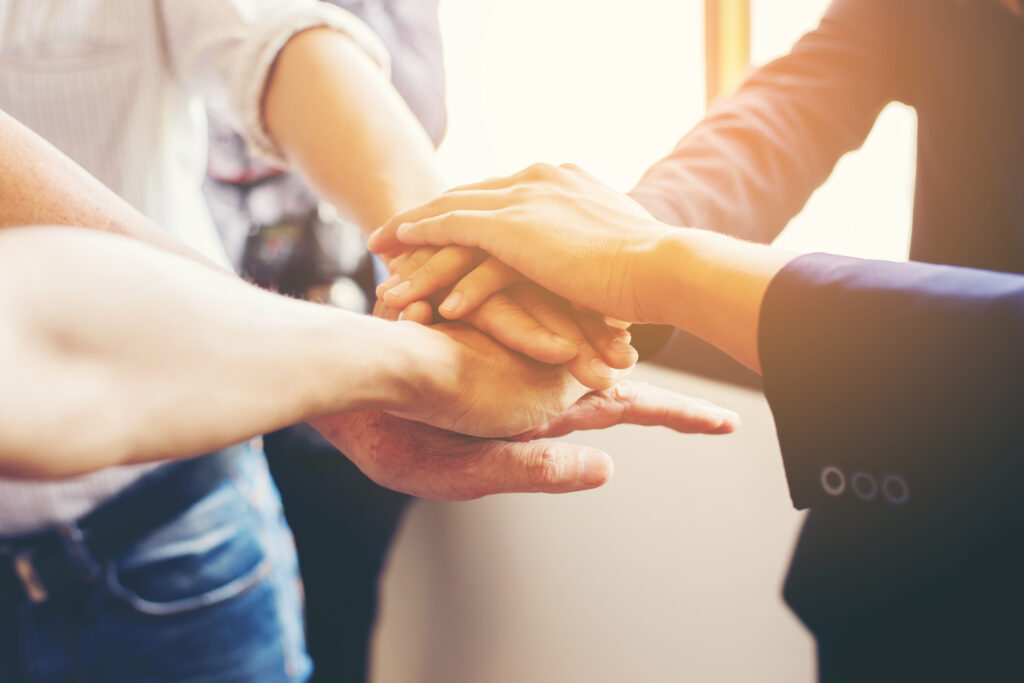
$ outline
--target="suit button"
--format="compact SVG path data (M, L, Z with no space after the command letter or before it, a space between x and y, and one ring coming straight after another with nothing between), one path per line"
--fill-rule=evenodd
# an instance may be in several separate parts
M844 492L846 485L846 478L842 470L835 466L831 465L827 465L821 469L820 481L823 488L829 495L838 496Z
M903 477L892 474L887 474L882 481L882 492L887 501L894 505L900 505L906 502L909 496L909 486Z
M851 484L854 492L858 497L865 501L870 501L876 496L878 488L876 480L869 474L862 471L858 471L853 475Z

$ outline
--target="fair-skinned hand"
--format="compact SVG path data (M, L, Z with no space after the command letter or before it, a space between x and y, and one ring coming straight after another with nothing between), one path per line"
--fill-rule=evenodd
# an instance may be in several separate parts
M643 257L653 252L658 240L673 230L657 222L636 202L575 167L539 164L507 178L497 178L457 188L417 208L400 213L370 236L370 249L381 254L398 254L412 246L428 244L442 247L453 244L482 249L536 283L575 304L630 322L661 322L645 311L659 304L642 296Z
M520 492L564 493L595 488L607 482L613 471L612 459L602 451L562 442L521 440L563 435L577 429L596 429L623 423L664 425L685 433L726 434L738 427L738 416L700 399L691 398L627 381L610 390L587 395L566 412L515 441L481 439L457 434L376 411L371 411L320 418L310 423L347 456L370 478L385 487L424 498L455 501L468 500L499 493Z
M588 388L579 382L562 366L538 362L506 348L487 335L463 323L445 323L428 327L418 325L408 331L417 335L413 342L415 358L420 359L420 386L408 396L386 409L393 414L465 434L484 437L507 437L535 428L567 410L588 392ZM607 389L622 375L602 380Z
M459 318L514 350L546 363L565 363L572 374L583 384L594 389L606 387L617 371L631 368L638 359L627 330L620 326L607 325L601 315L574 309L564 301L525 281L523 277L481 250L452 246L444 248L420 247L393 259L389 264L393 276L378 287L378 302L374 314L387 319L399 319L428 324L434 321L434 307L447 319ZM456 293L448 285L464 275L461 285L469 297L465 316L451 314L439 300L451 300ZM486 295L476 301L473 293L486 289Z

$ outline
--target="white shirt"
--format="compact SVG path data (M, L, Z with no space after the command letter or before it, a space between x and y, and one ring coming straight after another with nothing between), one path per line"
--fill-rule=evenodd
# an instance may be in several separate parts
M240 131L255 152L278 162L282 157L262 125L261 100L266 79L279 50L299 30L328 25L346 33L385 69L389 63L386 51L371 30L351 14L316 0L0 0L0 108L45 138L155 222L197 250L227 266L227 260L200 192L206 161L205 103ZM0 478L0 536L23 534L80 517L115 495L154 465L116 467L62 482L29 482Z

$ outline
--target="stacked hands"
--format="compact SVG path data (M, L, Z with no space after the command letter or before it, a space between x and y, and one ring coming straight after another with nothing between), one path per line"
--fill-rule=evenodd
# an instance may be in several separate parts
M357 462L368 475L387 486L423 497L465 499L503 491L563 492L598 487L610 477L613 463L605 453L568 444L532 441L584 429L598 429L622 423L666 426L682 433L726 434L738 427L738 416L709 402L622 379L638 360L630 343L629 322L647 321L631 291L631 255L643 250L664 230L638 205L572 167L535 166L513 177L457 188L424 205L398 215L372 235L369 246L386 260L393 275L378 289L377 315L417 328L419 358L450 358L451 341L456 343L455 363L437 362L421 381L429 382L400 406L385 406L387 412L325 418L315 425L346 452L389 452L385 459L363 458ZM402 450L408 466L396 466L394 449L375 444L347 444L346 439L381 436L394 440L407 433L420 447ZM352 430L346 423L354 419L373 420L375 429ZM426 422L438 429L425 428L400 418ZM504 437L496 442L474 437Z
M427 299L440 300L437 311L446 319L465 319L475 325L480 321L503 343L538 360L555 348L554 336L570 338L587 361L600 360L619 370L631 367L637 358L634 350L628 349L628 322L662 322L663 295L645 283L645 261L662 237L672 232L632 199L608 187L576 166L537 164L511 176L458 187L425 204L397 215L370 236L369 248L397 266L392 277L379 288L384 311L404 310L407 318L426 321L431 313ZM574 376L589 387L600 388L594 378L615 379L615 371L605 371L599 363L570 363ZM602 372L585 372L591 364ZM510 329L525 319L518 332ZM521 310L509 313L516 302Z

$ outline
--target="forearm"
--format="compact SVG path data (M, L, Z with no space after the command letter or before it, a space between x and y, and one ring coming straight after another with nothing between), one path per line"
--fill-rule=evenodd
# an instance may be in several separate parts
M124 240L71 229L27 228L0 233L0 315L4 317L2 351L5 380L0 399L0 466L8 475L63 476L116 464L197 455L297 421L335 412L402 406L409 398L414 368L407 367L407 327L272 295L213 269Z
M770 281L795 255L789 252L746 242L695 229L681 229L661 238L653 251L645 257L652 262L639 271L647 274L640 284L640 297L650 303L652 322L667 324L686 330L728 353L745 365L758 372L761 368L758 352L758 328L762 302Z
M443 189L430 139L376 64L345 35L325 27L299 33L282 49L266 90L263 108L266 127L289 161L310 180L319 193L351 216L367 232L380 225L397 212L432 198Z
M61 225L82 227L126 235L167 251L212 265L207 259L172 237L141 214L61 152L23 125L0 111L0 224L0 228L31 225Z
M841 155L862 145L881 109L891 100L905 96L913 81L907 72L913 61L906 55L908 18L902 8L884 0L834 0L818 27L799 40L789 53L753 72L737 93L716 101L702 121L682 139L673 151L648 170L631 195L661 221L678 226L695 226L761 242L772 242L828 176Z

